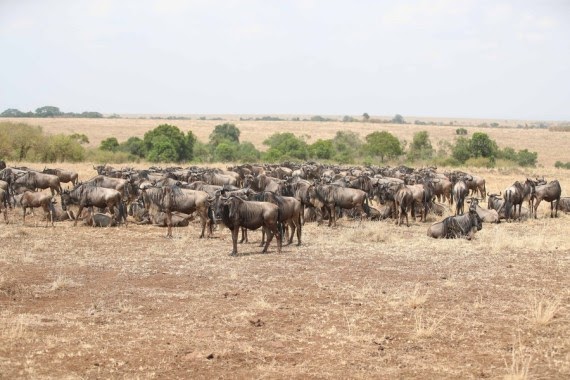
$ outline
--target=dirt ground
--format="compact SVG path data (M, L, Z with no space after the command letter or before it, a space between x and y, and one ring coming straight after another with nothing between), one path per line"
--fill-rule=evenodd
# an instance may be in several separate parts
M538 220L484 226L474 240L437 241L426 237L427 223L414 222L411 227L397 227L391 222L360 222L341 219L336 229L306 223L301 247L287 245L279 255L273 242L268 254L260 254L260 232L250 233L250 243L239 246L239 257L230 257L231 239L229 231L221 226L210 239L198 239L199 225L175 229L174 239L165 239L165 228L131 225L127 227L97 229L64 222L45 228L38 212L22 225L20 210L10 212L10 224L0 224L0 378L89 378L418 378L520 378L555 379L570 378L570 215L548 218L543 205Z

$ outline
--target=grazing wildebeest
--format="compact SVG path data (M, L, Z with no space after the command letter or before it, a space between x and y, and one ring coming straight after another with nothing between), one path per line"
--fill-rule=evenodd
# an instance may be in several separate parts
M505 197L504 195L505 202L506 218L507 222L515 218L511 218L511 211L514 206L514 216L516 217L516 206L519 205L519 213L518 217L520 220L521 214L522 203L526 200L530 201L534 192L535 182L527 178L523 185L518 180L512 185L505 190Z
M52 198L56 193L61 195L61 189L59 177L55 175L41 173L33 171L30 171L18 178L13 182L13 186L24 186L31 190L40 189L45 189L49 188L51 192Z
M292 243L295 233L297 234L297 245L301 245L302 227L301 218L302 206L300 201L293 197L285 196L281 196L274 193L265 191L260 193L255 196L255 200L258 201L270 202L276 204L280 210L280 217L279 222L283 223L285 227L289 227L290 231L290 236L287 243L288 245ZM262 244L264 241L264 233L262 236Z
M220 198L216 208L216 215L220 217L225 225L231 230L233 247L231 254L233 256L237 255L237 240L240 227L244 227L248 229L255 230L261 228L265 229L267 237L262 253L266 253L269 245L274 236L276 236L278 246L277 251L281 254L282 236L280 232L281 228L279 220L279 207L273 203L265 202L246 201L236 196L231 196L227 198Z
M557 209L561 211L566 213L570 213L570 197L562 197L557 201L555 201Z
M534 189L532 196L536 201L533 212L536 219L537 217L537 209L541 201L544 200L550 203L551 217L557 217L558 205L561 195L561 187L558 180L554 180L544 185L537 185Z
M356 208L360 215L360 222L364 216L368 217L368 197L365 191L358 189L347 188L335 185L313 185L308 188L308 201L314 206L328 211L330 216L328 226L336 226L336 207L343 209L349 209Z
M470 208L474 206L477 213L481 219L483 223L499 223L500 221L499 215L497 211L493 209L484 209L480 207L478 203L480 199L476 198L472 198L466 202L470 204Z
M212 228L214 221L211 205L211 200L206 192L180 188L176 186L172 187L167 186L163 187L155 187L143 189L142 196L145 206L148 210L152 204L158 206L159 210L166 213L168 230L166 237L172 237L172 228L173 224L172 217L172 213L176 211L188 214L195 212L199 215L201 222L202 229L199 237L202 238L205 236L206 227L208 227L208 237L212 235Z
M482 223L481 219L477 213L474 205L472 204L469 208L468 213L460 216L451 216L444 219L440 222L433 223L428 229L427 236L434 238L444 238L449 239L462 238L466 238L467 240L471 240L476 232L482 229Z
M56 175L59 179L60 183L67 183L71 182L73 186L77 185L78 181L78 173L73 171L69 171L57 168L56 169L52 169L45 167L42 172L46 174Z
M63 191L61 195L61 205L63 210L67 211L69 205L78 205L79 209L73 225L77 225L78 217L81 215L84 208L96 207L101 208L108 208L110 212L119 222L124 222L127 226L127 217L125 207L122 201L122 196L120 192L116 190L87 184L80 184L72 189ZM118 216L115 215L115 206L118 210Z
M40 207L43 209L46 219L46 228L51 220L51 225L54 226L54 209L52 201L52 196L44 193L31 191L32 190L27 190L23 193L19 195L19 203L23 210L23 224L25 224L26 212L27 208L35 208Z

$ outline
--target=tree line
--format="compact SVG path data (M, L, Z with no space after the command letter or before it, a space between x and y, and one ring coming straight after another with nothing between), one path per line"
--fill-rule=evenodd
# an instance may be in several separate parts
M58 107L52 106L44 106L37 108L33 113L32 111L24 112L14 108L10 108L0 113L0 117L9 117L13 118L26 117L35 117L39 118L56 117L83 118L103 118L103 114L97 112L91 111L87 111L80 113L66 112L62 112Z

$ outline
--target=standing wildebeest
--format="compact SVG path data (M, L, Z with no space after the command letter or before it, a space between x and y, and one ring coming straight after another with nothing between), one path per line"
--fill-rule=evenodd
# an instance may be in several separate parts
M212 234L213 217L210 200L208 194L202 191L183 189L176 186L172 187L166 186L164 187L156 187L146 188L142 190L142 198L147 209L148 210L152 204L158 206L159 210L166 213L168 230L166 237L172 237L172 213L176 211L188 214L195 212L199 215L201 222L202 229L199 237L202 238L205 236L206 227L208 226L208 237Z
M226 175L218 173L211 171L202 173L202 180L208 184L221 186L226 185L230 185L237 186L238 181L235 176Z
M56 175L59 179L60 183L67 183L71 182L73 186L77 185L78 181L78 173L73 171L68 171L61 169L57 168L55 169L51 169L46 167L42 172L46 174Z
M5 190L0 188L0 209L1 209L4 216L4 219L6 224L8 223L7 212L8 203L9 203L7 199L8 198L8 194Z
M554 180L544 185L539 185L535 187L532 197L537 200L534 206L534 217L537 218L537 209L541 201L544 200L550 203L551 217L557 217L558 205L561 195L561 186L557 180ZM555 210L555 214L553 216L553 210Z
M119 178L110 177L102 175L99 175L92 178L85 182L86 185L91 185L104 188L113 189L119 191L124 201L128 201L130 194L129 189L130 185L129 181L125 179Z
M478 214L477 214L475 205L471 204L469 208L469 212L466 214L458 216L451 216L446 218L440 222L433 223L428 229L427 236L434 238L447 238L445 239L465 238L470 241L476 232L482 229L482 221Z
M480 195L483 201L485 200L486 196L486 182L484 178L476 176L469 175L466 179L465 182L467 186L467 188L471 191L471 195L474 196Z
M394 195L394 199L397 216L397 220L396 224L401 226L403 219L404 215L406 219L406 225L409 227L408 215L407 212L409 208L413 212L414 197L412 191L406 185L402 184L398 186L398 187Z
M30 190L27 190L19 196L19 203L23 210L23 223L25 226L26 210L27 208L31 208L42 207L46 217L46 228L50 220L53 227L54 225L54 209L51 196L47 194L39 192L35 192Z
M236 196L231 196L227 198L220 198L216 208L216 213L222 220L224 224L231 230L233 247L231 254L233 256L237 255L237 240L240 228L241 226L251 230L255 230L261 227L266 230L267 238L262 253L266 253L273 236L277 236L278 253L281 253L282 240L282 236L280 232L282 229L279 222L279 207L273 203L265 202L246 201Z
M15 187L20 186L24 186L31 190L40 189L45 189L50 188L51 194L54 197L54 193L61 194L61 189L59 177L55 175L41 173L33 171L30 171L25 174L14 181L13 186Z
M453 198L456 204L456 208L455 215L462 215L464 212L464 205L465 199L469 192L469 190L465 181L472 177L470 176L464 176L459 178L455 184L454 184L452 192Z
M356 208L360 215L360 222L363 216L364 215L368 216L368 197L365 191L357 189L347 188L335 185L311 185L308 190L309 203L318 208L324 208L330 213L328 226L336 226L336 207L344 209L349 209Z
M505 202L506 218L507 222L515 218L511 218L511 211L514 206L514 216L516 217L516 206L519 205L519 213L518 217L520 220L521 214L522 203L526 200L531 200L535 185L533 180L527 179L522 185L518 180L512 185L505 190L505 197L504 195Z
M74 225L76 227L78 218L81 214L84 208L88 207L108 208L111 214L115 217L115 206L118 210L118 221L124 221L126 227L127 222L127 217L125 208L122 199L121 193L116 190L85 184L80 184L70 191L66 190L61 193L61 205L63 210L66 211L69 205L78 205L79 209L75 218Z
M301 245L302 228L301 217L302 206L300 201L293 197L285 196L281 196L274 193L265 191L260 193L255 196L255 200L274 203L280 208L280 217L279 222L284 223L285 227L289 227L290 231L290 236L287 243L288 245L292 243L296 231L297 234L297 246ZM264 242L264 233L262 237L262 242Z

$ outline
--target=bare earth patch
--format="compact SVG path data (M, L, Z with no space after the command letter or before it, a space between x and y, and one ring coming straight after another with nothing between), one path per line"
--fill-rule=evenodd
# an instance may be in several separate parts
M231 241L228 229L218 229L213 239L198 239L199 225L174 230L174 239L164 239L165 229L145 226L98 229L61 222L54 228L35 227L35 217L26 218L26 227L12 210L10 225L0 225L0 378L311 378L570 378L570 264L569 215L553 219L543 217L535 221L484 226L473 241L439 241L426 237L427 224L413 223L410 228L396 226L391 222L354 222L342 219L336 229L306 223L302 247L287 246L280 255L272 243L269 254L260 255L260 232L250 234L250 244L239 246L240 257L229 257Z

